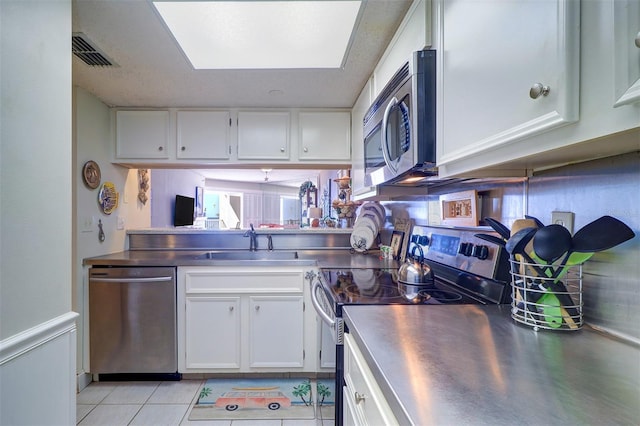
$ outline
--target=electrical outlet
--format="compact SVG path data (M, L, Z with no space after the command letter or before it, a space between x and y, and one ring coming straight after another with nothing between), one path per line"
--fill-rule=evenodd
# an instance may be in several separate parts
M125 217L121 216L117 216L117 230L124 230L125 228Z
M558 224L565 227L569 232L573 234L573 230L574 214L573 212L569 212L553 211L552 214L552 220L551 220L553 224Z
M96 222L94 217L91 217L87 216L89 217L84 217L81 221L81 232L93 232L95 227L94 225Z

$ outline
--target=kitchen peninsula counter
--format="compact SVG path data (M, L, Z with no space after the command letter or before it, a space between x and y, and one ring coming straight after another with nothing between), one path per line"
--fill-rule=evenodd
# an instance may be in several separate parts
M222 261L216 261L198 258L205 253L218 250L201 250L130 250L99 256L84 259L84 265L89 266L225 266L241 265L247 266L251 264L265 266L316 266L320 268L336 268L340 269L359 268L398 268L400 264L396 261L380 259L380 253L376 250L364 254L360 253L351 253L346 249L300 250L295 250L298 254L298 259L290 262L281 260L273 261L236 261L232 260Z
M400 424L433 425L636 425L640 417L640 347L603 335L588 327L575 331L535 331L512 320L509 306L452 305L448 306L357 306L345 306L343 313L349 332L360 348L380 388Z
M256 228L255 232L258 249L256 255L264 255L265 259L259 260L225 260L206 258L206 252L224 252L249 253L250 240L247 236L247 230L206 230L186 227L184 228L158 228L127 230L129 249L120 252L83 259L85 266L275 266L310 266L322 268L396 268L400 266L397 261L380 259L380 250L373 249L367 253L351 252L350 237L353 230L348 228ZM270 244L275 252L297 252L297 259L285 260L267 260Z

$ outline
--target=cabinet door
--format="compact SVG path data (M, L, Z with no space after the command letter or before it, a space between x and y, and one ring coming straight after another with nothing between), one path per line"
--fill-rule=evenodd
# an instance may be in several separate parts
M116 158L121 159L167 159L169 153L168 149L169 133L169 111L165 110L157 111L116 111Z
M351 116L349 112L301 112L299 115L299 151L298 155L300 160L320 160L335 161L339 160L350 161L351 157L350 129L351 121Z
M490 2L479 0L447 0L440 2L441 44L439 51L439 61L441 80L438 86L439 110L442 132L438 139L438 166L459 160L471 158L476 154L509 146L510 151L502 153L512 158L519 155L517 142L578 120L579 102L579 2L573 0ZM496 154L495 164L506 158Z
M231 151L230 136L230 115L228 111L177 111L177 158L182 159L221 159L226 160L230 158Z
M238 160L285 160L289 158L290 142L290 112L250 112L244 111L238 113Z
M376 379L368 366L360 350L351 335L345 332L344 353L344 372L346 385L344 391L344 397L349 399L353 398L350 402L353 407L353 411L357 420L361 415L363 419L362 424L381 425L398 425L397 421L376 381Z
M186 296L185 337L186 369L195 369L240 368L240 326L241 322L240 297L230 296Z
M614 76L615 82L615 107L640 101L640 2L636 0L616 0L612 2L614 21L611 25L614 30L614 64L615 72Z
M249 301L250 317L249 334L250 368L262 368L266 367L279 368L285 367L302 368L304 364L304 332L303 295L285 296L266 296L250 296Z

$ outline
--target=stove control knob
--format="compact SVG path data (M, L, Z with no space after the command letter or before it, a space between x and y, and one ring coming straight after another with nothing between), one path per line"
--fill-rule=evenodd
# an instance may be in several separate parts
M489 252L488 247L485 245L479 245L474 247L473 252L473 256L481 260L484 260L488 258Z
M460 246L459 250L459 254L461 254L468 257L472 255L473 249L474 247L472 243L461 243Z

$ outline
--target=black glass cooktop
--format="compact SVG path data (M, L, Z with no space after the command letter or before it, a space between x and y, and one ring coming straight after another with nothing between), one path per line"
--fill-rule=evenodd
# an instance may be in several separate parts
M330 269L323 269L325 289L334 302L341 305L348 304L443 304L480 303L473 299L437 280L432 284L423 284L419 285L403 283L398 280L396 269L350 269L346 270Z

